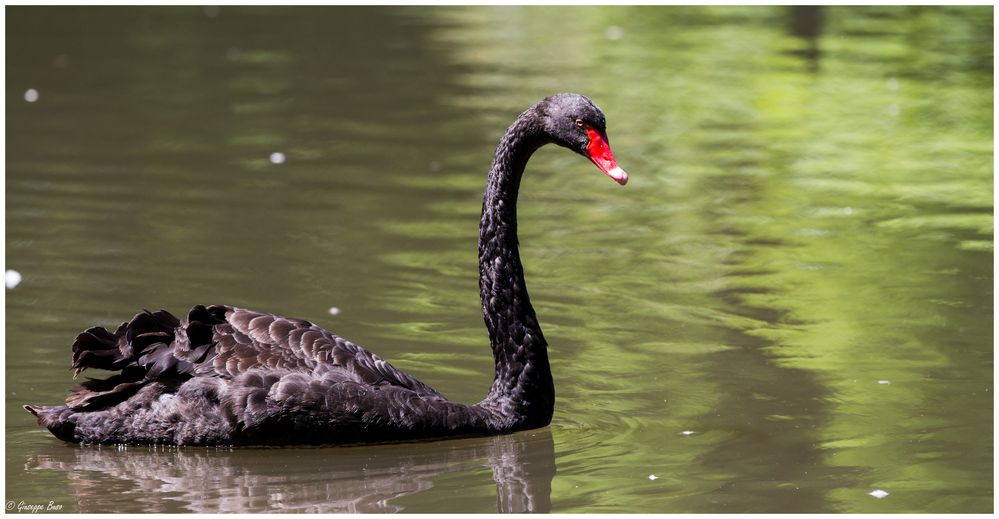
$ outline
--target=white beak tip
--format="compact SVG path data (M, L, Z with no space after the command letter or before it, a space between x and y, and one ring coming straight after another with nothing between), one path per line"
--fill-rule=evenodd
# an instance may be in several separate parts
M620 167L616 167L607 172L607 175L617 182L622 186L627 184L629 177L627 173Z

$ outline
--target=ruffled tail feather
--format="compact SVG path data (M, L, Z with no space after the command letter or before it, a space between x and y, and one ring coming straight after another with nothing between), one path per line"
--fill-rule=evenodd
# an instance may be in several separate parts
M91 328L78 335L72 347L74 377L89 368L122 372L106 379L89 379L72 390L67 400L67 406L74 410L92 410L113 405L126 399L140 389L144 382L153 379L176 362L170 351L176 336L176 330L181 324L177 318L164 310L153 312L147 310L138 314L130 321L122 324L113 335L102 327Z

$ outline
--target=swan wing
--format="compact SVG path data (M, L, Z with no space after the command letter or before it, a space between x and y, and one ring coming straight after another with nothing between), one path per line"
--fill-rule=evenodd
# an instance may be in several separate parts
M77 374L87 368L98 368L121 372L106 379L90 379L73 390L67 399L67 406L79 410L97 409L117 404L132 395L148 382L185 380L194 377L217 377L232 379L249 371L288 370L310 373L337 381L351 381L372 386L389 385L407 389L431 398L443 398L433 389L374 354L308 321L222 305L198 306L191 309L186 319L180 320L164 310L138 313L131 321L122 324L114 334L100 327L92 328L80 334L73 345L73 368Z
M345 379L373 386L386 384L436 396L436 391L373 353L308 321L288 318L239 308L225 307L213 307L225 309L224 321L213 326L214 355L210 354L196 367L195 371L234 377L252 368L263 367L301 370L340 379Z

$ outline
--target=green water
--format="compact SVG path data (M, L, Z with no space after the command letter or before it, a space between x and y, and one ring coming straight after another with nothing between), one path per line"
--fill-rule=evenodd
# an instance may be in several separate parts
M24 281L6 292L6 500L83 512L405 511L410 512L991 512L993 508L993 32L991 7L881 7L775 8L596 7L572 8L7 8L6 268L20 271ZM606 111L614 153L632 180L622 189L581 158L554 147L535 154L521 188L520 240L531 295L549 342L558 399L551 427L497 438L335 449L119 449L63 445L37 426L20 404L60 402L71 385L69 346L77 332L93 325L115 326L144 307L182 313L196 303L232 304L311 320L363 345L458 401L476 403L489 387L492 367L478 302L476 242L482 187L495 144L506 126L525 106L559 90L586 93Z

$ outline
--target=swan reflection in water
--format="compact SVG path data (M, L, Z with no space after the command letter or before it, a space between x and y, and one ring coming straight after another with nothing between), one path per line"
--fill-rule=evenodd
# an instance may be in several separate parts
M72 498L78 512L199 512L203 513L294 512L386 513L408 511L467 511L487 511L492 507L483 500L455 503L455 496L476 496L477 474L485 475L484 467L491 467L496 491L496 512L550 512L551 483L555 472L553 439L549 427L508 435L415 444L328 448L234 449L134 446L80 446L70 449L57 444L27 458L27 471L58 471L66 473ZM476 508L472 510L454 510L456 504ZM413 496L404 504L396 501L405 496ZM445 479L437 477L447 474L460 476ZM435 485L441 498L434 498ZM463 488L447 488L460 483Z

